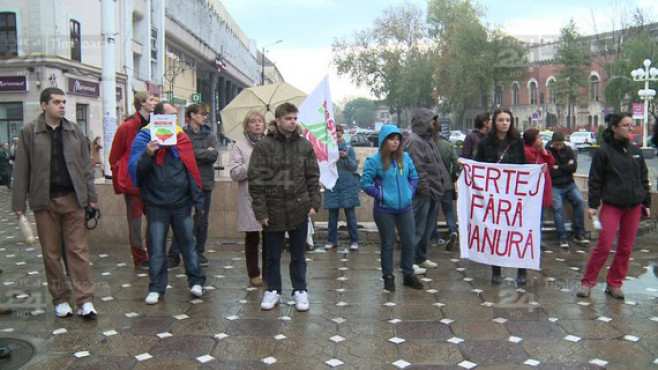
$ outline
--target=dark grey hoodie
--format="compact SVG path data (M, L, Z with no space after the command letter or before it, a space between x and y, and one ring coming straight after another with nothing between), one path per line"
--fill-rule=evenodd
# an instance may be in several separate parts
M444 191L444 182L447 177L447 172L433 140L434 134L432 120L436 115L431 110L424 109L418 109L413 113L411 125L412 132L404 142L404 148L409 154L413 161L419 176L418 189L418 194L425 196L430 196L433 200L438 201L442 198Z

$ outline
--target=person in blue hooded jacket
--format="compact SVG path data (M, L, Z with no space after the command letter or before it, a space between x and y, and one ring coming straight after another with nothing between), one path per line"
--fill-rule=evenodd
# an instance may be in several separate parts
M412 199L418 185L418 174L409 154L403 151L402 145L402 134L396 125L383 125L379 134L379 152L369 156L366 160L359 187L375 199L374 204L373 217L378 228L381 241L381 265L384 284L384 290L395 291L395 285L393 271L393 247L395 240L395 232L396 226L399 233L402 252L400 264L404 280L404 285L416 289L422 289L424 285L415 277L413 268L415 240L415 229Z

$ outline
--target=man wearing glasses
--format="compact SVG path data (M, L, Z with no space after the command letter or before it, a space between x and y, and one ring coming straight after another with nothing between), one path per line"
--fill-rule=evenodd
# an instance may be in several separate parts
M202 189L204 201L203 214L195 214L194 218L196 246L196 250L199 262L201 266L209 266L208 260L204 255L205 245L207 240L209 219L209 210L211 202L211 194L215 183L214 172L214 164L217 160L218 156L217 148L217 139L210 128L207 123L207 113L204 107L198 104L192 104L186 108L186 119L188 123L184 130L193 145L196 162L200 172L202 181ZM180 264L180 249L174 237L167 259L167 264L169 269L177 268Z

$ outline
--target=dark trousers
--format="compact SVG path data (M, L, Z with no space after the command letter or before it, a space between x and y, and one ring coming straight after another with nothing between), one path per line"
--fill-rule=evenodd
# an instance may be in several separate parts
M305 258L305 251L308 225L308 221L306 220L294 229L287 231L289 235L291 242L290 248L291 260L289 268L293 291L304 291L307 289L306 284L306 274L307 266ZM265 238L268 250L267 255L265 273L265 279L269 290L275 290L281 294L282 289L281 268L281 257L285 241L285 231L264 231Z
M262 233L262 252L261 256L262 272L262 276L266 276L267 246L266 240L264 232L254 231L246 232L245 239L245 251L246 265L249 278L252 278L261 276L261 270L259 267L259 254L258 252Z
M207 191L203 190L204 204L204 214L200 217L194 216L195 223L195 234L194 233L195 241L195 249L198 255L203 254L205 250L205 246L207 241L209 221L209 211L211 202L212 190ZM174 236L167 257L180 262L180 253L181 255L178 239ZM200 227L196 225L197 222L201 223Z
M146 247L143 243L142 228L142 219L146 212L144 203L140 196L128 194L124 194L124 198L126 205L130 246L135 266L138 266L148 260L147 250L148 248L148 237L145 243Z

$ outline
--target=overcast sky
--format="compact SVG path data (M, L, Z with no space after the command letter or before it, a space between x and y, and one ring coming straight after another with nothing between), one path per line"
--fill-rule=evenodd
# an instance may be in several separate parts
M374 19L381 16L386 8L407 3L417 5L426 13L427 0L221 0L224 5L249 38L255 40L259 49L278 40L284 41L268 48L267 55L278 67L286 81L307 92L311 91L326 74L330 74L330 84L333 100L340 104L350 97L368 96L368 89L355 87L347 77L338 77L331 63L331 43L337 38L351 39L355 31L371 28ZM568 23L573 17L581 33L586 34L608 30L612 27L612 18L617 19L617 28L620 14L629 14L636 7L647 10L649 19L658 21L658 0L485 0L478 2L487 8L483 21L491 27L499 27L516 36L548 39L559 34L559 29Z

